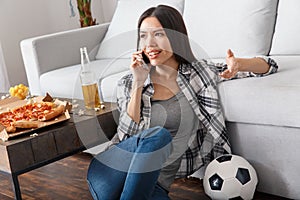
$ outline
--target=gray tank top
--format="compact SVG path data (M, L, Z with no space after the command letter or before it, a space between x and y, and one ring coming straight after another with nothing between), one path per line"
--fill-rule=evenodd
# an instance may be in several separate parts
M188 142L192 135L198 127L198 120L191 106L181 90L180 92L175 95L169 99L165 100L151 100L151 112L150 127L161 126L169 130L173 138L172 143L173 148L172 152L164 166L161 171L158 180L158 182L164 189L169 190L170 186L173 182L176 174L180 166L182 156L188 147Z
M151 103L151 112L150 127L161 126L167 129L171 134L173 138L177 133L181 118L180 105L179 99L183 96L183 92L180 92L176 95L175 95L169 99L165 100L152 100Z

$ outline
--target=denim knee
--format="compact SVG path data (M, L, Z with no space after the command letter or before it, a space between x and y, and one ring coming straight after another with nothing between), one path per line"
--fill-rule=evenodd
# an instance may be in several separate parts
M96 192L95 191L93 187L91 182L90 182L88 178L87 179L88 187L91 195L94 200L98 200L99 199Z
M156 143L160 148L167 145L168 144L172 141L172 137L169 131L166 129L160 126L156 126L154 127L153 127L143 131L140 136L140 138L144 139L148 138L152 138L150 139L157 142Z

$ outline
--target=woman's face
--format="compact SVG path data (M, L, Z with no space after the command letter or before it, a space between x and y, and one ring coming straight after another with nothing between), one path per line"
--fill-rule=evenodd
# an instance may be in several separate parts
M173 63L176 62L169 40L162 26L156 17L147 17L149 18L145 18L141 24L140 29L140 47L147 57L149 58L151 65L156 66L162 65L166 65L170 66L172 62Z

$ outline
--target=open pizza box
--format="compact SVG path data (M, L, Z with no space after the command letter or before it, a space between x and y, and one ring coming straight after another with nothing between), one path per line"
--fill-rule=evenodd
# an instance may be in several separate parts
M17 128L15 132L11 133L8 133L3 125L0 122L0 138L2 141L6 141L14 137L26 134L28 134L33 133L30 135L35 135L35 131L38 129L68 120L70 117L69 112L70 108L70 104L66 101L62 101L58 99L56 99L52 101L56 104L64 105L65 106L65 110L63 113L56 117L50 120L46 121L37 121L35 122L39 125L38 126L37 128L33 128L27 129ZM40 97L35 97L28 100L21 100L16 97L11 97L1 100L0 101L0 114L25 105L28 104L36 102L41 102L46 98L42 96L38 96Z

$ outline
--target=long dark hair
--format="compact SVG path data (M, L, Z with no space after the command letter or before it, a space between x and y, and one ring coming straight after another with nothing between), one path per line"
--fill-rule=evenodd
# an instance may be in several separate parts
M176 60L180 63L190 63L196 60L191 48L187 33L187 30L182 16L179 11L172 7L164 5L159 5L156 7L152 7L146 10L140 17L138 23L138 32L137 49L139 48L140 36L140 27L144 19L151 17L156 17L162 26L164 28L169 40Z

